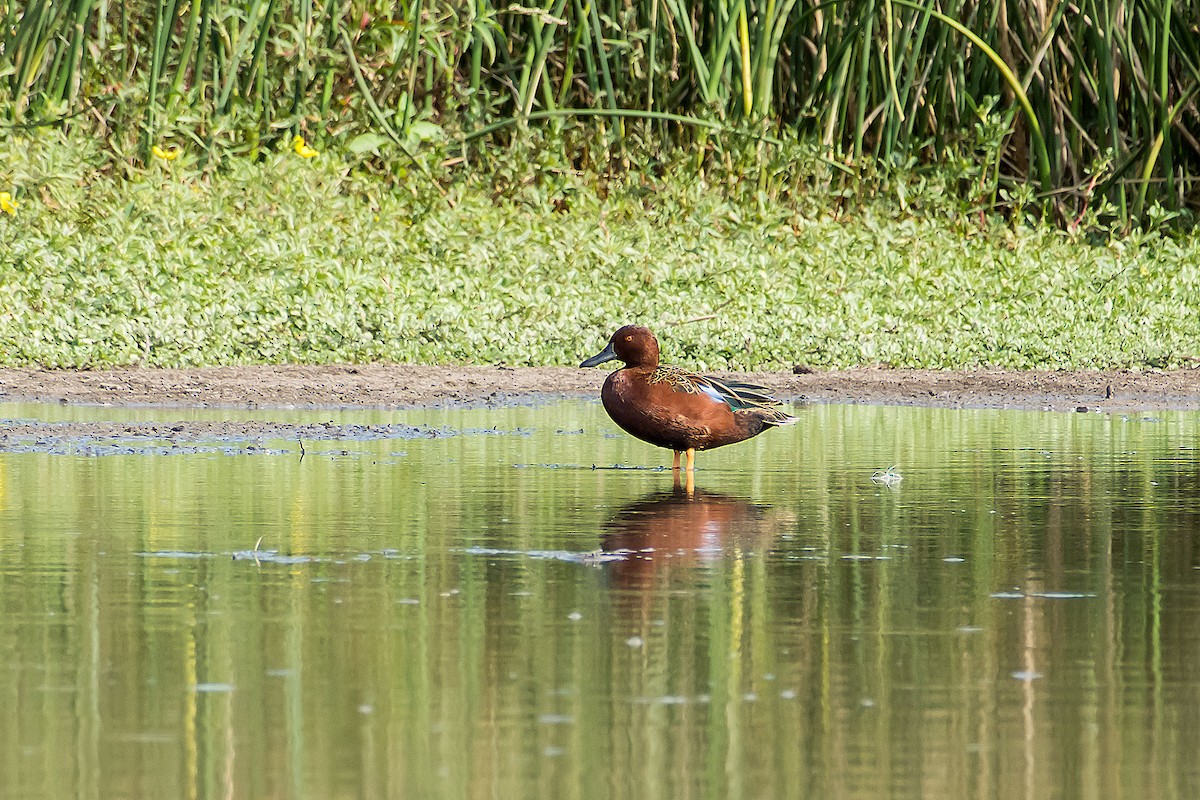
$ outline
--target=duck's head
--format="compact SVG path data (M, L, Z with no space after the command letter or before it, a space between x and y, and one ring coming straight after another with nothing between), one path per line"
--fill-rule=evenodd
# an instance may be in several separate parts
M604 350L581 363L581 367L592 367L611 360L619 360L631 367L647 367L652 368L658 366L660 353L658 343L652 332L644 326L628 325L619 329L613 334Z

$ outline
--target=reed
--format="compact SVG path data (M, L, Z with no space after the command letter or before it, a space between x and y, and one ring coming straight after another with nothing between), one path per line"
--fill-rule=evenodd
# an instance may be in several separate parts
M985 207L1030 194L1071 225L1089 208L1130 223L1155 209L1176 212L1200 208L1200 0L1012 0L991 5L967 0L867 0L851 3L796 0L526 0L525 5L482 0L0 0L0 111L7 126L69 125L90 128L147 158L153 144L171 138L197 143L208 162L258 150L302 133L326 147L342 142L360 151L377 147L382 135L419 161L453 158L458 147L468 170L480 141L505 144L533 126L579 125L615 153L634 125L664 148L695 145L726 132L819 142L832 162L906 168L955 162L972 165L963 190L966 201Z

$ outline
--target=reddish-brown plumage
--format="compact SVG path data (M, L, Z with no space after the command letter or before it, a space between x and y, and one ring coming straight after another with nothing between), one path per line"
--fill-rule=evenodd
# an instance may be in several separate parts
M610 573L615 584L627 589L649 589L654 586L656 571L663 570L688 569L707 560L726 557L732 548L763 546L771 539L779 524L778 518L765 509L738 498L701 490L690 494L678 486L674 490L648 496L621 509L607 526L601 540L602 551L624 555L610 565Z
M601 397L604 407L615 423L628 433L651 444L680 452L709 449L746 440L771 427L790 423L795 419L777 408L778 402L766 395L761 387L730 383L659 364L659 345L650 330L641 326L625 326L613 334L605 350L584 362L581 366L593 366L615 358L625 362L626 366L610 374L603 386Z
M734 412L729 405L700 392L689 393L680 391L667 382L650 383L649 378L652 369L628 367L614 372L606 379L601 392L602 403L611 418L628 433L651 444L679 451L690 449L704 450L745 440L761 432L765 427L760 417L748 411Z

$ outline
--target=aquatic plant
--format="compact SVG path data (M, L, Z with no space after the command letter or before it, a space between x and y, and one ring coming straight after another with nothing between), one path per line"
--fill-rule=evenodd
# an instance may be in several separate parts
M1200 118L1200 0L1088 0L1078 5L1014 0L989 5L958 0L936 5L914 0L826 3L809 0L595 0L553 0L526 5L479 0L241 0L234 2L163 0L0 0L0 113L18 130L50 125L86 128L109 140L116 150L149 160L152 147L174 142L196 148L201 166L237 155L255 156L298 134L317 147L377 154L403 169L452 163L467 171L534 127L577 133L557 140L576 162L599 145L604 160L619 165L631 140L691 148L703 159L722 156L712 138L748 137L761 164L772 159L772 140L819 143L832 182L845 181L872 165L905 170L921 164L958 164L964 179L956 191L980 205L1054 210L1063 225L1079 225L1088 209L1123 222L1196 208Z

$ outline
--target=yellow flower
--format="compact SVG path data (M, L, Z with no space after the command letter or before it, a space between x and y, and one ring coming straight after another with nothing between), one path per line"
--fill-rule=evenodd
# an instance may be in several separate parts
M152 147L153 155L165 161L173 161L178 157L181 151L179 147L173 147L168 150L165 150L157 145Z
M13 201L11 193L7 192L0 192L0 210L8 214L15 214L18 206L18 204Z
M318 155L319 151L307 145L302 135L295 135L292 142L293 148L297 154L304 158L312 158Z

